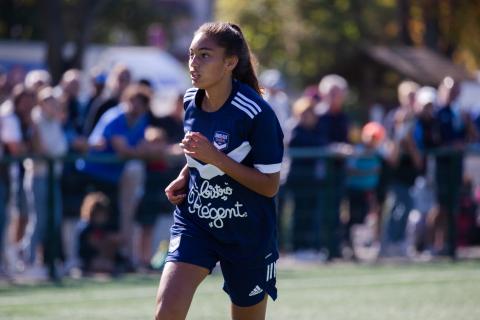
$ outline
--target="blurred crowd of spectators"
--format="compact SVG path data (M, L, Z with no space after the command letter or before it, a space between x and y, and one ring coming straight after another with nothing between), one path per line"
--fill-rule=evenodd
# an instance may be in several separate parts
M480 222L477 211L479 188L475 183L478 172L468 175L464 169L465 155L478 141L479 118L457 104L461 85L448 76L436 88L420 85L412 81L402 81L398 87L398 107L388 111L385 116L378 116L361 126L350 120L343 107L349 90L345 78L332 74L322 78L317 87L307 88L302 96L292 104L292 116L283 125L289 139L285 142L292 152L285 158L287 175L280 197L280 228L283 248L293 250L300 259L358 259L361 252L374 252L375 257L397 256L410 258L443 256L456 257L458 246L480 244ZM303 147L319 148L325 153L306 157L294 152ZM293 207L285 205L290 197ZM275 100L270 102L275 109ZM268 89L276 92L278 88Z
M160 213L165 213L161 238L167 239L172 210L163 191L170 179L183 165L184 159L178 145L183 135L183 93L179 92L173 106L160 117L154 115L151 108L154 91L148 79L133 80L129 68L119 64L107 73L92 69L88 75L74 69L66 71L57 86L53 86L49 73L43 70L32 70L22 77L13 70L10 74L0 70L0 148L3 160L0 165L0 276L43 278L48 277L45 259L52 251L60 253L63 272L76 271L118 273L131 270L151 268L151 260L161 239L154 239L154 229ZM87 99L80 97L81 78L89 76L91 86ZM58 233L58 241L48 242L53 233ZM48 162L48 158L57 159L54 163Z
M131 72L125 65L117 65L109 72L93 69L86 73L74 69L66 71L58 85L53 86L49 73L43 70L33 70L24 75L0 69L0 150L3 160L0 165L0 277L47 277L45 260L52 245L57 245L63 272L105 272L114 274L127 271L151 269L162 265L168 241L173 209L165 197L164 188L184 164L184 157L177 144L183 137L183 92L163 117L152 113L152 99L155 91L148 79L132 79ZM283 252L291 251L300 259L358 259L359 247L375 247L379 256L454 255L457 245L479 244L480 236L477 208L479 189L463 174L464 150L469 143L478 141L477 130L480 120L455 105L460 86L451 78L445 78L438 88L422 87L411 81L403 81L398 88L399 106L381 118L358 127L343 109L349 85L344 78L333 74L323 77L317 85L307 88L295 102L288 97L282 75L276 70L266 70L260 76L265 98L275 111L285 134L286 151L281 173L282 186L278 195L280 247ZM89 77L90 83L88 98L80 96L81 77ZM305 148L323 152L306 156L297 152ZM46 242L58 226L59 242ZM358 225L369 226L370 236L358 232ZM65 155L75 155L60 161ZM53 164L47 158L58 159Z

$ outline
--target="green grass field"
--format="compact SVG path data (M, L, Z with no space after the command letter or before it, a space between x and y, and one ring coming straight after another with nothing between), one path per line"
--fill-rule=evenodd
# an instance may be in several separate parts
M476 261L449 263L369 266L344 265L305 267L285 267L277 273L278 279L279 299L275 302L269 301L267 319L289 319L300 320L304 319L401 320L463 320L480 319L480 262ZM50 285L24 285L20 286L4 285L0 286L0 319L17 320L33 319L46 320L149 319L153 319L154 299L159 276L145 276L134 275L115 280L76 280L66 279L61 287ZM221 289L222 283L221 275L213 274L199 287L187 319L228 319L229 301Z

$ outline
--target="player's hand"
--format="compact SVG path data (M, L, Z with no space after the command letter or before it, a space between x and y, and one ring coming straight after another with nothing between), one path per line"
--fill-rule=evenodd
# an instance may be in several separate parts
M215 164L223 153L217 150L213 144L204 136L198 132L188 132L180 144L180 146L183 150L185 154L202 161L208 163Z
M172 204L177 205L183 202L186 197L187 178L182 176L179 176L168 185L165 190L165 193L168 199Z

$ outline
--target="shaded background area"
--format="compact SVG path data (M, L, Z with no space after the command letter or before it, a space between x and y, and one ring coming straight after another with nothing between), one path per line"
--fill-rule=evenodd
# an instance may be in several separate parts
M129 167L124 186L155 187L154 201L164 195L164 187L158 183L172 180L163 170L178 172L176 166L185 160L181 151L173 155L174 147L183 137L183 93L191 84L187 70L187 54L193 32L204 22L214 20L231 21L240 24L256 58L259 78L265 88L264 97L275 111L285 133L284 147L290 147L282 164L282 187L279 193L279 210L281 250L307 253L298 258L320 260L356 257L343 252L344 241L352 254L357 244L349 238L352 225L361 223L359 247L369 252L382 253L378 245L384 223L382 218L386 192L393 184L387 179L408 180L397 193L411 201L417 175L427 192L433 192L433 171L427 157L438 156L429 150L441 146L453 153L460 147L472 153L465 160L469 181L451 180L444 183L463 192L465 222L458 217L468 245L478 245L480 237L480 160L478 147L479 137L472 133L480 129L480 37L480 1L426 0L334 0L330 1L222 0L83 0L3 0L0 4L0 69L0 103L18 105L10 95L15 84L23 84L25 75L36 69L47 69L48 81L39 79L53 88L64 115L60 124L75 138L69 147L71 170L78 173L86 168L82 158L104 150L92 132L101 116L110 108L119 112L125 102L121 94L128 84L139 85L148 92L148 124L162 131L147 135L147 122L143 123L138 138L127 151L135 152L138 145L156 150L154 144L160 140L162 149L154 154L176 157L177 163L162 163L147 168L147 182L134 180L146 171L141 167ZM142 197L154 194L148 191L118 193L117 187L123 185L115 181L91 182L109 191L117 217L128 217L121 224L137 227L129 215L119 213L118 199ZM61 191L79 202L63 201L76 220L83 195L80 190L89 174L76 176L67 172L62 178L77 178ZM374 181L358 194L346 194L346 178L363 178ZM455 108L454 112L448 111L446 137L439 138L437 110L444 107ZM352 221L354 205L345 206L346 195L362 204L360 221ZM129 157L120 151L111 149L107 160L114 164ZM446 252L430 250L424 238L417 252L441 257ZM391 228L405 233L406 218L412 210L404 206L401 222ZM375 121L386 126L363 135L366 121ZM29 143L30 113L28 109L24 115L24 140ZM417 222L423 239L427 219L432 205ZM168 221L163 246L152 246L164 255L168 247ZM146 273L151 266L150 251L138 270ZM297 247L289 246L296 235L311 243ZM155 212L150 223L157 224L157 213L170 218L171 207L162 212ZM127 262L123 271L134 271L137 257L133 257L130 266ZM396 91L403 80L412 80L417 83L406 83L405 92ZM395 163L388 162L390 150L397 150ZM406 255L409 242L402 242L398 248ZM168 149L161 133L173 128L168 135ZM111 144L111 140L98 126L101 138ZM28 149L19 156L28 157L38 151ZM168 123L162 117L171 111L175 114ZM454 233L450 232L450 247L456 247ZM450 230L456 230L452 209ZM140 212L134 203L129 213ZM143 235L152 235L146 226ZM8 116L13 109L4 108ZM145 236L145 243L153 242ZM459 202L452 197L452 204Z
M350 104L354 109L361 105L365 106L378 101L389 104L395 103L395 87L405 75L425 84L432 84L431 79L418 77L382 59L372 46L407 47L412 53L417 49L431 56L436 55L458 65L463 77L474 77L480 63L480 39L475 36L480 28L480 1L426 0L377 0L368 2L356 0L318 1L309 0L291 1L259 0L255 1L189 0L174 1L166 0L101 0L97 1L61 0L5 0L0 3L0 39L18 42L31 41L41 41L46 43L45 64L57 82L63 71L73 67L81 68L84 63L83 57L90 44L158 46L184 62L192 32L203 22L214 19L234 21L241 24L262 68L278 68L285 74L290 88L294 90L316 82L324 74L335 72L347 78L354 89ZM436 65L427 66L437 72L449 73L449 69L440 68Z

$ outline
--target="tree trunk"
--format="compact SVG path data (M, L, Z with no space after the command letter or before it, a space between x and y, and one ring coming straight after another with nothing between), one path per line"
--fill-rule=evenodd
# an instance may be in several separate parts
M410 22L410 4L411 6L410 0L397 0L398 20L400 28L399 34L401 43L406 44L404 45L410 46L414 44L411 37L409 24Z
M76 24L76 29L74 42L75 46L75 52L66 64L67 69L70 68L76 68L81 69L83 65L83 57L87 46L90 41L94 24L95 16L110 0L81 0L75 8L76 9L78 20Z
M63 19L65 11L62 5L63 0L41 0L40 5L42 12L42 20L45 32L47 51L46 63L51 74L54 83L58 83L64 71L70 68L81 68L86 47L90 39L96 14L111 0L80 0L72 9L75 10L73 16L75 20L67 22L74 30L74 39L72 39L74 46L74 51L71 57L67 59L63 54L64 46L66 42L65 36Z
M44 28L47 50L46 63L51 74L53 83L58 83L64 70L63 48L64 42L64 36L62 18L62 5L60 0L40 0L40 7L42 11L42 21Z
M439 47L439 39L440 35L439 22L438 13L439 15L438 5L438 1L434 0L429 0L423 2L422 8L424 20L425 29L424 40L424 44L429 48L438 52L442 50Z
M14 12L15 8L14 4L12 0L6 0L4 4L2 6L2 10L6 10L5 11L1 13L0 18L4 22L5 26L5 38L10 38L12 33L12 27L13 29L15 23L13 14L8 14Z
M353 19L359 31L360 35L365 36L367 35L364 21L363 16L364 5L365 5L364 1L358 0L354 0L352 1L351 2L351 13L353 17Z

